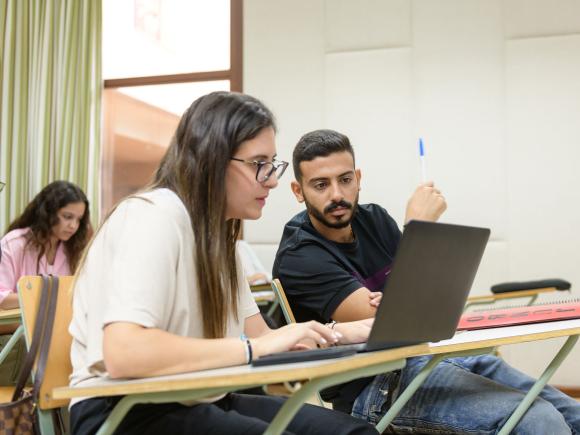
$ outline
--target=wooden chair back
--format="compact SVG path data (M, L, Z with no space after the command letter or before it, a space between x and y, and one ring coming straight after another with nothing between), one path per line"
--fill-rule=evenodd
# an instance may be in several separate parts
M289 304L281 283L278 279L274 279L271 284L273 290L277 297L283 312L285 319L288 324L293 323L297 323L292 310Z
M72 337L67 330L72 318L72 302L70 289L73 281L73 276L64 276L59 278L58 296L54 323L45 373L40 389L38 406L42 410L57 408L68 405L69 400L55 400L52 396L52 389L69 385L69 377L72 371L70 356ZM38 276L23 276L18 282L18 289L21 308L22 322L25 328L26 346L30 345L34 329L42 285L42 278Z

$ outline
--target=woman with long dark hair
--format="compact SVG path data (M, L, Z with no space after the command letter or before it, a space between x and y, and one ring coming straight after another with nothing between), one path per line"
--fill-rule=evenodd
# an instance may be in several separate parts
M216 92L197 99L182 117L172 142L149 188L121 202L108 217L95 236L79 268L74 286L71 357L73 366L71 386L89 386L102 379L139 378L246 364L261 355L303 347L306 339L322 344L343 341L364 341L368 333L368 325L362 322L340 335L331 328L316 322L289 325L276 330L269 330L260 314L244 278L235 247L241 219L259 219L270 192L277 184L288 163L276 160L274 119L270 111L257 99L238 93ZM191 403L143 404L131 409L118 428L119 433L146 434L262 434L283 402L280 398L231 393ZM348 415L306 404L288 426L290 433L313 434L377 433L373 427ZM94 434L121 397L83 398L71 404L71 427L74 434Z
M21 276L42 274L71 275L75 270L90 235L89 203L83 191L75 184L65 181L54 181L46 186L28 205L22 214L11 223L1 242L2 256L0 262L0 308L5 309L18 307L16 288L17 281Z

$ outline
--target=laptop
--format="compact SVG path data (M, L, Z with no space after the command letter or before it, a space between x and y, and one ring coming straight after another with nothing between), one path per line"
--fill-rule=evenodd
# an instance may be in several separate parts
M353 345L345 345L311 350L282 352L263 356L253 361L252 365L257 366L334 358L361 352L381 350L427 342L433 342L451 338L454 334L490 235L490 230L486 228L420 221L410 221L405 227L391 270L383 291L383 295L367 342Z

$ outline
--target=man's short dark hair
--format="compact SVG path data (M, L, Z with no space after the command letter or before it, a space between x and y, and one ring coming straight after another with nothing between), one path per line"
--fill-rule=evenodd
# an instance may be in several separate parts
M341 152L348 152L352 155L354 161L354 151L347 136L336 131L327 129L321 129L307 133L300 138L293 152L293 169L296 180L301 181L302 175L300 168L300 163L304 161L311 161L318 157L325 157L331 154Z

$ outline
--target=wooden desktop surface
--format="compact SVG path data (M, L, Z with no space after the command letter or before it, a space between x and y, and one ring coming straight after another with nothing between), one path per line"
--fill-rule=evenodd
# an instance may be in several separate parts
M0 335L10 334L14 333L16 329L20 326L21 320L20 308L10 309L6 310L0 309Z
M79 397L91 397L185 390L232 386L261 385L290 381L318 378L380 363L415 356L472 350L531 341L536 341L580 334L580 319L488 329L484 330L459 332L452 339L434 343L360 354L336 359L258 367L253 367L246 365L152 378L119 381L109 380L101 380L93 386L81 387L64 387L56 388L53 393L54 398L63 399Z
M21 309L18 308L14 309L7 309L9 310L0 309L0 320L20 321L20 310Z
M270 281L266 283L258 284L252 284L251 283L250 288L252 292L258 291L257 292L261 291L265 291L272 290Z
M64 387L53 389L53 397L58 399L120 395L155 392L175 391L219 387L255 385L264 385L283 382L318 378L359 368L366 367L385 362L407 358L415 355L429 353L429 348L426 343L412 346L381 351L357 354L348 357L288 364L283 364L259 367L254 367L247 365L208 370L160 377L120 381L108 380L99 381L97 385L84 387Z
M566 337L574 335L580 335L580 319L522 325L467 331L459 331L453 338L435 343L430 343L430 354L437 354L468 350L489 347L493 347L526 342L537 341L561 337Z
M274 302L276 298L271 286L270 282L267 283L250 285L251 290L255 301L259 304L263 304L267 303Z

